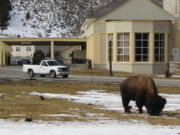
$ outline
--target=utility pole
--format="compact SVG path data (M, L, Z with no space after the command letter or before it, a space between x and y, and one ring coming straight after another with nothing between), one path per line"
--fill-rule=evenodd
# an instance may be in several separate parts
M113 76L112 67L112 46L113 34L109 34L108 37L108 39L109 43L108 41L109 47L109 76Z

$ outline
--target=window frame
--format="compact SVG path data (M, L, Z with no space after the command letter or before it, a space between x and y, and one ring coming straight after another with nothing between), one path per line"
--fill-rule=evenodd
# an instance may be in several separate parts
M27 52L31 52L31 47L29 46L27 46L26 49Z
M116 45L117 43L116 47L117 53L116 52L117 62L130 62L130 32L118 32L116 36L117 37L116 40Z
M154 33L154 62L158 63L165 62L165 34L163 33ZM158 39L155 37L158 36ZM164 38L161 37L162 35L163 37ZM159 53L156 53L157 52Z
M150 59L149 55L150 55L149 51L150 47L149 48L150 42L150 36L149 32L136 32L134 35L134 40L135 44L134 51L135 62L138 62L136 63L141 62L139 63L145 62L145 63L149 62L149 57Z
M21 51L21 47L16 47L16 52L20 52Z

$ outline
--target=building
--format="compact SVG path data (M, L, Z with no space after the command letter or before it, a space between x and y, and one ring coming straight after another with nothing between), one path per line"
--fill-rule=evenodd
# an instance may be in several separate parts
M12 46L11 47L11 51L10 53L11 59L10 63L14 65L15 63L15 66L18 62L19 61L22 59L26 58L31 60L33 55L35 51L35 47L33 46L26 46L14 45Z
M10 63L14 65L15 63L15 66L18 62L19 61L22 59L27 59L32 60L32 58L35 52L38 51L42 51L45 55L46 57L50 57L50 46L46 45L35 45L37 46L33 45L12 45L11 48L10 57L11 55L11 61ZM61 59L62 55L61 57L61 50L65 47L61 46L55 46L55 58L60 59Z
M62 55L61 52L64 47L71 46L79 46L83 49L87 48L86 47L86 39L82 38L0 38L0 66L2 66L11 64L10 60L11 61L14 55L14 57L20 56L19 59L24 59L24 57L28 57L27 53L27 49L29 53L30 48L28 48L34 46L34 49L31 48L32 53L31 51L30 56L33 52L34 55L34 51L40 50L43 52L44 52L46 58L55 59L59 61L63 60L62 59ZM32 57L31 55L30 57ZM15 62L14 64L16 64Z
M164 8L168 8L165 10L156 3L151 0L113 0L110 4L97 10L97 11L88 18L84 22L81 29L83 38L87 38L87 59L91 59L92 63L95 68L108 69L109 67L109 61L110 55L112 58L112 69L115 71L120 71L140 73L159 74L163 74L168 70L169 60L173 58L179 58L180 38L180 27L179 18L175 15L171 14L170 10L171 10L170 4L174 0L165 0ZM179 14L179 3L177 3L178 11L177 9L177 14ZM174 53L171 52L175 49Z
M14 57L32 57L34 52L35 48L34 46L27 46L13 45L15 46L11 46L11 56Z

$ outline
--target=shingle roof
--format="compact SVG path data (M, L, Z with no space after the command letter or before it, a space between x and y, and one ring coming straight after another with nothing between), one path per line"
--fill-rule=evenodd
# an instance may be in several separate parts
M89 18L97 18L102 17L102 16L107 14L113 10L114 9L115 9L125 2L129 0L112 0L110 3L105 6L98 8L94 13L89 16ZM161 6L157 1L153 0L151 1L153 2L159 6Z
M105 6L98 8L94 13L89 16L89 18L98 18L110 12L114 9L116 8L121 4L126 1L128 0L112 0L112 2L111 2Z

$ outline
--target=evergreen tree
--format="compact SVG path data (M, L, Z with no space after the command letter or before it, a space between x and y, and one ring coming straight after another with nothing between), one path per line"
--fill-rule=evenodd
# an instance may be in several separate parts
M26 13L25 19L26 17L26 20L29 20L31 17L29 11Z
M9 12L12 10L10 0L0 0L0 27L1 31L7 28L8 24L8 21L10 18Z

